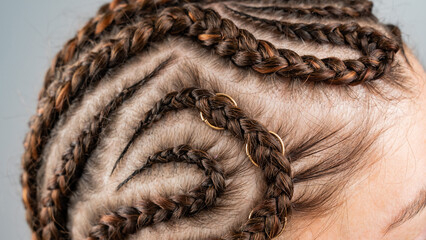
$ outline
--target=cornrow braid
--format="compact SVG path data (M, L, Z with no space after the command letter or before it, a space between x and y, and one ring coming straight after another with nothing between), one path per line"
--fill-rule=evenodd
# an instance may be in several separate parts
M242 111L226 98L219 96L208 90L196 88L187 88L177 92L171 92L155 104L153 108L146 113L124 151L127 151L129 145L147 128L164 117L168 112L190 108L194 108L200 111L210 123L230 132L237 138L248 144L248 153L256 159L257 165L263 170L267 185L264 201L253 209L247 222L237 231L223 237L222 239L266 239L273 238L280 234L289 215L291 214L291 200L293 193L293 188L291 168L289 160L284 155L277 139L258 122L247 117ZM119 234L125 223L136 227L138 221L137 214L131 219L115 214L109 222L109 217L102 217L95 231L97 239L110 239ZM133 207L134 211L145 212L138 207ZM117 221L120 217L124 217L126 221ZM114 226L116 222L120 227ZM170 208L175 210L175 205ZM134 227L129 227L137 231Z
M111 120L111 115L127 100L137 91L157 75L170 63L171 57L164 61L145 77L131 86L125 89L121 92L112 100L96 115L92 119L89 124L83 129L81 133L71 144L66 152L62 156L61 162L59 162L54 175L48 182L47 190L47 194L42 201L43 206L41 210L40 217L41 228L38 232L42 239L55 239L62 238L66 239L69 238L61 233L69 232L66 230L67 214L67 206L70 194L73 193L75 183L83 172L87 160L96 146L102 130L108 125Z
M116 41L115 44L109 43L104 44L105 48L95 51L83 58L79 65L72 65L70 71L73 73L66 76L69 77L62 83L56 92L56 96L48 96L39 102L43 105L38 109L39 114L33 118L31 125L31 131L27 137L26 150L23 157L23 165L24 171L21 178L23 187L23 197L27 212L27 217L28 221L33 222L32 227L34 231L38 231L38 224L33 219L37 217L36 196L37 196L35 180L40 164L40 156L42 149L46 143L46 138L50 133L61 113L65 112L72 100L69 95L72 93L71 97L73 98L80 94L80 90L84 89L88 84L82 84L87 74L94 76L93 82L100 80L96 76L100 75L105 76L108 63L111 66L121 64L125 58L124 56L115 54L120 47L122 54L135 49L128 49L128 41L134 41L135 44L144 45L140 41L143 34L149 34L150 27L143 23L133 26L133 33L140 34L138 39L124 39L120 42ZM137 27L140 27L138 31Z
M298 7L290 7L268 6L251 6L243 4L231 4L238 9L248 12L251 12L267 14L273 14L280 17L305 17L305 16L321 18L329 19L356 18L371 18L375 19L371 12L372 8L372 2L364 2L364 4L351 5L342 7L336 7L331 5L322 7L312 7L308 8Z
M135 206L126 206L120 207L115 211L102 216L97 225L93 226L88 239L92 240L99 239L123 239L127 236L134 233L144 227L166 221L172 218L178 219L194 215L205 209L214 206L217 198L221 196L225 189L225 175L222 169L218 164L216 160L203 151L195 149L188 145L181 145L176 147L167 149L156 153L148 158L146 164L134 172L116 188L118 190L129 181L137 175L148 169L155 164L163 164L171 162L183 162L189 164L194 164L204 172L206 178L197 187L193 189L187 194L181 194L169 197L160 197L153 200L142 200Z
M67 41L67 42L54 58L50 67L45 75L44 86L39 95L39 99L45 97L48 92L56 92L53 90L48 91L50 86L55 79L61 79L62 70L64 66L73 62L73 59L77 59L85 49L90 49L97 44L98 44L103 36L110 34L114 31L121 29L138 18L142 18L153 14L153 10L158 11L166 7L177 6L183 2L210 2L212 1L194 0L143 0L145 1L129 0L125 1L121 0L115 0L108 4L104 4L98 11L97 15L89 20L78 32L75 37Z
M378 50L382 50L383 53L386 53L385 59L377 59L387 64L392 63L394 55L399 49L398 43L384 35L378 31L370 27L361 27L358 23L338 24L327 24L329 25L319 24L291 23L266 19L253 16L226 6L225 8L236 15L261 24L264 26L271 26L286 38L293 40L301 40L311 42L316 42L320 44L346 45L356 50L360 50L364 55L368 56L372 53Z
M113 26L120 29L136 17L142 17L151 14L154 9L157 11L163 7L176 6L183 0L165 0L125 1L125 3L121 0L113 1L109 4L105 4L98 10L98 15L91 19L83 28L79 30L77 35L71 39L64 45L63 49L59 51L52 62L51 66L45 75L45 82L39 96L40 100L48 91L50 85L54 79L60 79L61 68L72 60L78 57L80 51L85 48L89 49L96 44L103 35L109 34L113 30L108 26ZM330 6L323 8L312 8L313 15L326 16L325 11L338 16L340 12L347 13L348 16L357 17L354 15L371 15L372 2L368 1L351 1L349 5L341 9ZM300 14L307 14L312 11L294 8L282 8L284 12L288 11ZM233 1L221 0L215 2L240 2L238 1ZM239 5L249 9L258 9L254 7ZM204 2L201 0L193 0L190 2ZM267 10L272 7L264 7L263 10ZM278 10L281 8L273 8ZM203 1L206 2L213 2L211 1Z
M111 70L124 64L128 59L145 50L151 43L162 40L167 36L184 36L195 40L218 55L231 60L238 67L251 69L260 74L273 74L293 80L320 82L331 84L358 84L378 79L389 70L395 54L398 50L398 44L375 31L351 26L345 26L337 30L349 33L345 37L330 37L338 33L330 32L324 39L316 29L303 29L308 34L303 37L300 32L296 34L299 39L309 38L321 44L326 42L336 44L341 40L354 48L361 49L366 55L356 60L343 60L336 58L319 59L313 56L301 56L289 49L278 49L272 44L266 41L256 39L249 31L238 28L230 19L222 19L218 13L211 9L203 9L195 4L180 5L180 1L164 0L153 1L146 0L141 3L132 1L114 1L109 5L105 5L98 11L98 16L91 20L79 33L74 40L70 40L56 57L51 68L46 75L45 87L42 91L37 113L31 120L30 129L25 141L25 151L22 159L23 171L21 178L23 201L27 211L27 219L33 231L33 238L38 240L41 236L39 216L43 221L43 225L50 225L43 232L52 232L62 231L64 227L50 223L55 221L52 201L46 200L44 204L47 210L42 214L38 212L37 199L37 173L41 164L41 155L53 128L59 119L68 109L71 103L77 103L88 88L96 84ZM141 17L135 22L124 20L124 16L135 16L136 12ZM54 195L59 193L56 186L50 188L52 199L55 199ZM157 13L152 12L158 6L162 6ZM121 26L114 31L112 26ZM358 29L351 31L345 27ZM54 238L55 234L47 234Z
M150 168L155 164L162 164L167 163L171 161L178 162L184 162L190 164L194 164L204 171L206 175L210 175L212 171L221 175L222 175L221 179L224 180L223 170L219 171L220 167L218 167L216 161L208 157L206 153L202 151L193 149L190 145L181 145L176 147L167 149L163 151L158 152L148 158L146 162L143 166L136 170L127 178L117 186L117 191L135 177L140 174L144 171ZM211 182L223 183L223 181L215 181L210 178ZM223 189L224 185L219 187L215 187L216 190Z
M60 79L60 77L62 67L72 62L72 60L78 58L81 53L85 48L89 49L98 44L102 36L109 34L114 30L110 27L108 27L113 25L119 29L129 24L134 16L142 16L148 14L163 4L168 6L180 2L177 0L167 0L125 1L125 3L121 0L115 0L110 3L105 4L100 8L97 15L89 20L78 32L75 37L69 40L57 54L53 60L51 65L45 75L44 86L39 95L40 99L46 96L47 92L55 92L53 91L49 91L49 87L54 80L55 79Z

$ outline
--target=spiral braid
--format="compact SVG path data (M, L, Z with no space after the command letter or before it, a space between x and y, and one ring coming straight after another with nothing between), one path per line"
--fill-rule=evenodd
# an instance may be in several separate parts
M228 131L237 138L248 143L250 155L254 157L260 167L264 172L265 179L268 186L265 195L265 200L253 209L250 219L243 225L239 231L227 235L222 239L264 239L273 238L279 234L284 226L287 216L291 214L291 198L293 194L293 187L291 169L289 160L281 153L280 144L274 136L270 133L258 122L247 117L242 110L236 107L227 99L216 95L212 92L204 89L192 88L187 88L177 92L173 92L168 94L158 102L154 106L151 110L147 112L144 118L140 123L124 152L127 151L132 142L147 128L162 118L167 112L191 108L195 108L201 112L211 123ZM103 234L107 233L107 235L97 236L98 239L110 239L119 234L114 231L120 230L114 227L112 229L108 227L110 222L104 224L102 219L99 224L103 225ZM137 218L131 219L126 218L126 223L132 224L136 224Z
M225 175L222 168L218 164L216 160L203 151L195 149L187 145L180 145L157 153L149 157L145 165L134 172L117 187L119 189L134 177L155 164L163 164L171 162L182 162L197 165L204 173L206 177L197 187L193 189L187 194L181 194L169 197L161 197L151 200L149 199L140 201L136 206L126 206L120 207L115 211L102 216L98 224L92 227L88 239L92 240L99 239L103 239L107 236L108 239L123 239L144 227L166 221L172 218L177 219L194 215L205 209L212 207L216 203L216 199L225 191Z
M86 161L96 146L102 130L108 125L111 120L111 115L127 100L137 91L157 75L170 63L171 57L164 61L145 77L131 86L125 89L121 92L112 100L96 115L92 119L87 126L83 129L81 133L71 144L66 152L62 156L61 162L58 165L52 178L48 181L47 194L42 200L43 206L40 213L40 218L41 228L38 232L42 239L51 239L68 238L64 233L69 232L66 230L67 214L67 204L70 196L73 192L75 183L80 177L83 172Z
M173 92L169 94L156 103L154 107L144 114L144 120L140 121L132 137L126 145L119 157L114 164L111 174L113 174L116 169L123 158L131 146L134 142L143 132L149 128L155 123L164 117L165 114L171 111L175 111L180 110L194 106L195 100L188 96L196 88L189 88L184 91L180 92ZM210 92L200 92L209 96L214 95Z
M99 10L98 15L87 24L76 37L77 40L70 40L57 56L46 76L45 87L41 94L37 114L30 121L30 130L24 143L25 151L22 160L23 172L21 178L23 201L27 211L27 220L34 233L33 240L41 237L39 216L45 226L47 236L53 237L57 236L54 226L58 229L63 229L63 223L51 224L57 211L50 207L53 201L44 201L43 215L38 212L37 199L37 173L41 163L41 154L48 140L48 137L62 114L66 112L71 103L77 102L87 88L99 82L109 70L122 65L128 59L145 50L150 43L162 40L167 36L184 36L195 40L221 57L228 58L238 67L251 69L260 74L273 74L294 80L321 82L332 84L359 84L377 79L388 72L398 48L398 44L372 29L362 28L356 25L341 25L329 28L313 25L293 31L295 38L310 40L321 44L326 43L340 45L346 44L363 52L364 56L356 60L343 60L335 58L319 59L313 56L301 56L289 49L278 49L272 44L266 41L257 39L248 31L237 27L231 20L223 19L213 9L203 9L193 4L176 7L166 7L174 4L179 5L178 1L137 1L127 1L123 4L119 1L114 1L109 5L105 5ZM141 19L127 26L123 19L124 15L132 13L140 8ZM149 11L160 4L164 4L158 14ZM109 27L114 24L120 26L119 31L115 32ZM52 196L59 193L55 187L50 188Z
M193 164L197 165L199 169L203 170L206 176L212 174L214 171L214 177L209 177L209 181L218 183L220 182L220 189L218 184L215 184L215 190L223 189L224 187L223 183L224 175L223 170L218 166L216 161L208 157L206 153L202 151L193 149L190 145L180 145L179 146L161 151L149 157L146 162L143 166L136 170L127 178L117 186L117 191L135 177L151 167L155 164L163 164L171 162L184 162L189 164ZM219 179L219 178L216 174L220 175L220 181L216 181L212 180L212 178Z
M232 4L237 8L241 11L268 14L273 14L280 17L312 17L328 19L361 18L371 18L375 19L371 12L372 8L372 3L368 1L361 4L352 5L340 7L331 6L317 7L306 8L296 7L289 7L267 6L252 6L241 4Z

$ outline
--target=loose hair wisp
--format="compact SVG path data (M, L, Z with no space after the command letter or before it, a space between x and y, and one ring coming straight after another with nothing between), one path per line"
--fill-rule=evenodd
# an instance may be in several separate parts
M396 54L400 47L399 32L394 27L390 37L371 27L365 27L355 23L298 23L261 18L260 13L276 14L282 17L329 19L366 19L377 22L371 12L372 4L368 1L343 1L336 5L301 7L292 1L281 1L288 4L282 7L279 1L261 1L265 6L252 5L253 1L239 1L115 0L111 3L102 6L96 15L59 51L46 74L43 88L40 93L37 114L30 120L30 130L25 141L25 152L22 159L23 172L21 178L23 190L22 194L33 239L67 239L71 237L67 228L69 199L74 191L89 158L98 145L100 133L107 125L115 112L137 91L169 65L169 58L139 82L125 89L97 114L63 154L52 178L47 180L47 188L40 199L37 178L43 157L42 153L54 128L72 104L78 104L89 88L101 82L108 72L121 66L130 59L168 36L177 36L190 39L217 55L232 62L237 68L263 75L274 75L285 80L337 85L357 85L377 80L390 71ZM204 122L217 131L225 131L244 143L248 159L262 170L267 184L262 201L256 205L243 225L218 239L273 239L281 234L292 212L293 181L291 166L281 137L247 115L230 96L199 88L187 88L168 94L155 104L144 116L113 168L112 173L138 136L168 114L184 109L192 109L199 112ZM154 199L145 199L133 206L124 206L101 217L91 230L88 239L122 239L145 227L169 220L192 216L205 209L214 207L216 201L226 189L224 171L216 159L205 152L188 145L180 145L158 152L149 157L147 162L119 185L117 190L155 164L166 164L170 162L183 162L196 165L204 174L206 179L188 193ZM301 55L290 49L275 47L271 42L257 38L250 32L237 26L231 19L223 18L216 10L201 7L197 2L216 3L234 18L255 26L260 26L287 40L321 45L344 46L358 51L362 56L357 59L321 58L310 55ZM312 5L322 1L303 1Z

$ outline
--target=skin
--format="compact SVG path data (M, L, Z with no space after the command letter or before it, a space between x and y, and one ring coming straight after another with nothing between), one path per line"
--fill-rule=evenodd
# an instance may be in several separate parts
M426 189L426 180L425 176L426 166L426 75L421 65L412 53L408 53L408 58L413 67L410 76L414 83L417 90L415 97L409 100L404 100L398 103L399 121L383 136L383 156L379 156L377 162L361 177L352 186L345 190L344 198L341 206L325 217L297 222L297 226L290 223L289 230L280 239L315 239L319 240L344 239L359 240L363 239L404 240L426 240L426 207L412 218L391 229L387 228L396 218L399 212L407 206L418 196L421 191Z
M304 239L334 240L343 239L426 240L426 210L424 209L415 216L392 228L388 228L398 216L399 212L408 206L426 187L426 180L424 176L426 169L426 126L423 122L426 118L426 75L422 67L412 54L408 52L408 58L413 68L404 67L410 72L404 76L413 83L414 96L400 101L391 106L393 115L390 128L379 138L380 146L376 154L371 156L371 166L356 176L337 199L342 204L321 217L306 219L292 219L279 239ZM139 115L149 109L152 103L151 97L158 99L168 91L161 92L158 88L152 88L149 98L145 99L141 96L128 105L122 117L119 112L120 122L111 128L108 137L103 136L104 146L95 154L98 164L94 161L87 167L92 181L92 186L81 180L79 196L71 201L70 219L71 230L74 239L82 239L86 237L91 225L97 221L100 213L135 201L154 192L173 192L176 185L188 188L195 182L199 182L201 176L195 175L187 167L173 168L162 168L160 173L176 177L165 181L163 175L155 175L140 177L139 182L134 181L125 189L120 192L115 191L116 185L139 165L139 161L156 147L181 144L184 132L195 132L193 138L203 143L209 139L216 144L224 139L224 136L205 134L201 131L193 131L206 127L196 116L179 115L180 122L186 117L186 125L167 131L167 125L175 126L177 120L169 119L153 130L160 135L146 134L135 148L139 151L130 152L125 165L113 176L108 175L117 154L125 143L127 131L131 131ZM234 189L239 189L228 199L236 199L237 205L230 204L229 208L211 215L205 225L200 227L199 223L182 220L181 225L175 228L162 224L153 228L145 228L130 239L188 239L188 236L208 236L228 231L223 226L242 225L234 222L234 218L241 222L261 195L264 188L254 176L261 176L248 162L243 152L233 152L229 150L242 149L239 143L231 144L225 140L222 145L211 151L215 156L228 149L231 153L222 163L232 165L233 162L242 173L242 177ZM48 159L58 159L84 125L80 123L89 120L87 116L99 111L117 91L125 86L124 82L136 80L143 74L135 72L140 64L122 72L134 72L133 75L117 74L121 81L111 81L109 86L102 85L105 91L88 97L82 107L76 111L65 125L65 130L57 135L60 140L53 144ZM244 82L245 94L237 83L224 83L217 89L238 97L240 106L251 114L256 115L249 104L255 99L259 105L270 101L261 101L261 95L249 95L259 90L257 85ZM313 54L319 57L329 57L332 51L334 56L344 59L358 57L357 52L337 47L331 49L311 49L300 43L276 42L272 40L278 47L293 49L300 54ZM254 116L273 130L281 128L266 120L276 118L285 120L287 106L276 106L284 102L272 93L263 97L274 102L274 106L261 106L260 109L265 109L260 116ZM223 66L216 79L233 79L233 74L226 75L227 70ZM261 29L250 29L260 39L269 39L270 33L263 34ZM52 173L56 162L49 160L45 167L47 174ZM301 108L302 115L318 116ZM310 127L295 126L300 131L309 131ZM265 88L275 92L278 87L274 85ZM300 100L307 109L316 103L306 104ZM197 53L194 58L197 62L206 57L197 58ZM205 67L207 73L215 67ZM239 199L238 196L250 196L246 199ZM166 136L169 142L157 136ZM179 179L172 174L179 172ZM226 17L227 12L218 11ZM186 45L185 54L190 51ZM174 49L170 46L162 49ZM298 105L292 101L289 105ZM237 160L230 156L238 156ZM207 88L212 86L200 86ZM240 163L244 163L244 169Z
M169 79L176 79L177 62L182 64L184 56L197 56L198 45L192 53L190 46L171 41L170 45L161 45L160 49L173 49L176 56L181 58L158 79L150 84L135 98L127 103L126 109L119 112L115 123L102 139L102 143L87 167L88 172L85 179L80 180L79 193L71 201L69 214L73 239L84 239L93 223L97 222L99 215L109 209L116 209L120 206L134 202L144 196L158 192L173 192L180 188L187 189L200 181L201 177L196 169L190 169L184 166L173 168L158 167L153 173L147 174L129 183L127 187L116 193L115 187L135 169L147 155L164 147L186 143L191 135L194 143L211 142L218 146L209 152L213 155L219 155L224 152L229 152L222 162L229 169L234 167L240 171L234 190L228 197L233 200L229 207L213 214L205 213L209 220L202 219L206 225L200 226L200 222L181 219L176 227L163 224L137 232L131 239L187 239L191 236L207 236L224 234L228 231L223 226L240 226L252 208L254 203L263 196L262 174L248 162L240 142L207 128L196 113L183 112L179 115L173 115L160 124L154 125L152 132L157 134L144 134L128 154L126 161L113 176L109 174L117 155L123 148L142 114L151 108L153 103L175 88L166 84ZM344 239L425 240L426 211L390 231L385 231L399 211L410 203L426 185L424 174L426 170L426 127L424 123L426 116L426 79L424 71L418 62L409 52L408 56L413 69L405 78L413 81L414 96L396 102L392 111L395 115L391 122L392 126L379 140L381 144L376 156L371 156L373 165L355 177L337 200L341 200L341 205L321 218L299 219L292 219L280 239L302 240L321 239L333 240ZM80 122L89 121L91 116L97 112L118 92L140 78L168 55L153 51L148 54L149 64L142 65L143 57L125 66L114 77L86 96L81 107L76 109L53 141L45 169L47 174L53 173L57 160L85 125ZM280 118L285 120L286 106L280 106L273 108L266 106L267 101L259 101L263 96L258 93L256 102L252 104L253 95L241 92L240 85L244 84L248 93L253 92L268 83L264 81L261 85L256 85L253 78L245 81L225 81L217 87L219 92L226 92L233 96L238 96L237 100L242 109L246 109L271 129L276 130L281 128L268 119ZM212 75L212 79L236 79L229 68L219 72L209 71L217 61L203 63L200 68ZM196 85L184 76L179 88ZM212 88L207 82L202 82L201 88ZM265 110L256 116L256 107ZM265 88L275 91L277 85ZM267 94L268 99L277 97L273 94ZM291 102L292 105L300 106L300 102ZM205 59L205 57L192 58L187 59ZM279 97L272 102L279 103ZM304 115L309 111L300 111ZM145 95L149 91L149 98ZM184 53L178 50L185 49Z

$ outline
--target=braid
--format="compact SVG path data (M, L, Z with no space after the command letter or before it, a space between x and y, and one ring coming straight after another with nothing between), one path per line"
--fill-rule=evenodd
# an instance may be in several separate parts
M237 138L247 143L250 147L248 151L256 159L257 163L263 171L267 186L264 201L254 208L248 221L242 226L240 231L229 234L220 239L265 239L277 237L284 226L287 216L291 214L291 200L293 193L290 162L282 153L276 138L271 134L258 122L247 117L242 110L232 105L227 99L217 96L212 92L204 89L192 88L187 88L177 92L170 93L158 102L154 106L146 115L135 132L136 137L140 135L143 130L164 117L167 112L191 108L197 108L211 123L228 131ZM127 208L125 210L131 209L134 213L132 218L127 217L127 210L120 216L121 208L110 215L102 217L98 225L93 228L89 239L113 239L122 234L122 229L130 229L135 230L131 234L138 230L135 226L139 226L139 213L145 213L142 219L151 219L145 224L141 224L140 227L155 223L150 221L156 213L154 210L152 214L146 214L145 205ZM167 220L172 216L172 212L179 207L172 203L169 209L165 209L171 211L166 219L161 217L161 221ZM124 184L133 177L131 176L121 184ZM156 207L156 209L164 211L163 207ZM138 170L131 175L139 174Z
M169 94L156 103L155 107L149 110L145 115L144 119L141 121L139 123L134 134L121 153L119 157L116 161L111 172L112 175L122 159L133 143L143 132L145 130L152 126L156 122L163 118L164 115L169 112L183 109L193 107L196 101L194 98L198 96L187 96L193 93L193 89L189 88L184 91L180 92L173 92ZM207 96L213 96L214 93L208 92L202 94L207 94Z
M161 70L165 68L171 59L170 58L163 62L149 74L144 78L133 85L127 88L107 104L105 108L92 118L89 124L84 128L79 136L71 144L66 152L62 156L61 162L58 165L54 175L48 182L47 194L42 201L43 207L40 214L41 224L41 230L39 232L43 239L56 239L60 237L62 232L66 232L67 212L66 208L69 197L73 192L76 181L80 178L87 160L97 145L98 140L101 132L108 124L111 120L111 115L127 100L138 90L153 78L158 75Z
M344 24L331 24L327 25L319 24L290 23L286 22L282 22L260 18L226 7L227 10L237 15L252 21L262 24L262 26L271 26L287 38L291 40L301 40L311 42L316 42L320 44L346 45L357 50L360 50L363 54L368 55L375 50L379 49L389 54L391 58L386 63L393 61L393 54L399 50L398 44L394 40L390 39L376 30L370 27L362 27L358 24L354 23ZM377 49L371 45L373 44L377 45Z
M120 0L115 0L108 4L104 4L99 10L97 15L89 20L78 32L74 38L70 39L56 55L53 60L51 65L45 75L44 86L39 95L39 99L45 97L48 92L56 93L54 90L50 91L49 87L55 79L61 79L62 70L65 65L70 64L82 54L84 50L93 48L101 40L103 36L110 34L114 31L118 31L136 19L143 18L152 15L153 10L158 11L165 7L176 6L184 2L188 2L188 0L146 0L142 1L130 0L126 1ZM203 2L203 0L193 0L189 2ZM220 0L225 2L226 0Z
M225 8L234 14L259 23L264 27L272 27L279 33L290 39L316 42L320 44L347 45L362 52L365 56L357 60L342 60L335 58L327 58L321 60L312 56L299 57L296 53L288 50L281 50L283 56L289 56L284 64L288 68L282 68L277 63L273 64L274 68L270 68L262 65L257 71L266 72L274 71L287 77L292 77L299 76L307 80L322 81L338 84L356 84L380 78L388 71L394 59L395 54L399 49L398 44L393 40L388 38L372 28L366 27L362 27L355 23L347 24L334 24L325 26L321 24L304 24L302 23L294 24L264 19L252 16L248 14L240 12L226 6ZM287 66L286 62L291 65L295 66ZM311 75L306 74L311 71Z
M135 206L121 207L115 211L101 217L99 223L91 229L89 239L122 239L129 235L134 233L144 227L166 221L172 218L177 219L194 215L201 211L214 205L217 198L222 194L225 189L225 175L215 159L211 157L205 152L194 149L187 145L182 145L161 151L149 157L145 165L132 174L118 186L117 190L119 189L134 177L150 167L154 164L162 164L170 162L182 162L197 165L204 173L206 177L200 185L186 194L182 194L169 197L160 197L153 200L143 200Z
M67 204L88 159L96 147L102 130L109 122L109 118L118 108L150 79L157 75L159 70L155 71L145 79L125 90L96 115L63 155L54 175L48 182L47 192L39 209L37 199L37 176L41 163L41 156L53 129L72 104L77 104L88 90L98 83L111 71L125 64L129 59L146 50L153 44L171 36L179 36L191 39L242 69L248 68L261 75L272 75L294 81L308 81L339 85L355 85L376 80L389 72L402 41L395 29L396 42L374 29L356 24L311 24L282 22L265 19L241 12L224 4L224 8L237 17L268 28L287 39L349 47L360 51L363 57L343 60L332 57L321 59L314 56L302 56L289 49L278 49L270 42L256 38L247 30L238 28L230 19L223 19L214 9L204 9L195 4L183 4L181 0L148 0L144 1L128 0L115 0L108 4L103 5L98 12L63 48L55 57L45 77L44 87L40 93L37 114L30 121L30 131L26 136L24 154L22 160L23 172L21 178L23 201L26 208L27 219L33 232L33 239L48 239L69 238L67 228ZM268 185L265 201L253 210L251 217L239 231L228 235L223 239L263 239L276 236L283 227L284 221L291 213L290 202L293 190L289 161L279 153L279 142L259 123L250 119L238 108L229 106L229 102L204 89L191 88L169 94L147 113L114 165L113 172L138 136L168 112L189 108L196 108L214 125L225 129L250 146L249 152L258 162L264 173ZM307 16L330 19L369 17L373 20L371 1L346 1L343 7L313 7L308 9L285 7L273 8L281 14L298 17ZM118 231L122 231L122 225L110 225L109 218L114 221L130 213L142 214L142 206L119 209L106 218L91 232L96 239L101 235L117 236ZM237 1L222 0L217 2L233 2L234 6L249 11L268 13L273 11L272 6L256 7L242 4ZM208 0L194 0L188 2L216 2ZM156 204L147 200L143 206ZM160 221L170 219L168 215ZM156 205L159 212L163 207Z
M99 43L103 36L110 34L113 30L113 28L108 26L113 26L119 30L128 24L129 24L133 17L139 17L151 13L153 9L158 9L163 4L166 6L178 4L179 0L153 0L139 1L131 0L121 4L122 0L115 0L108 4L105 4L99 9L98 14L87 22L84 27L79 30L75 37L69 40L57 54L53 60L52 64L45 75L44 87L40 93L39 98L46 97L49 87L54 80L55 79L61 79L61 69L66 65L71 63L73 59L77 59L84 49L90 49L94 46Z
M330 6L320 7L303 8L299 7L288 7L266 6L252 6L241 4L233 4L233 6L246 12L251 12L267 14L273 14L280 17L313 17L329 19L357 18L374 18L371 11L372 6L371 2L366 2L363 4L353 5L341 7Z
M78 64L71 66L71 70L63 84L59 86L55 96L43 99L39 102L44 105L40 107L39 114L35 119L31 125L31 131L28 136L26 144L27 148L23 158L23 165L24 171L22 177L22 183L24 190L24 202L27 209L27 217L30 221L36 214L36 184L32 184L35 180L37 171L40 165L39 158L43 147L46 143L46 139L59 117L60 113L65 111L74 97L80 93L79 91L83 89L89 84L83 81L87 75L95 76L91 80L95 81L101 79L96 76L106 74L105 69L110 63L112 67L115 61L116 65L122 62L124 56L115 54L119 47L123 55L127 53L128 48L125 44L130 40L124 40L120 41L115 41L115 46L111 43L105 43L103 48L98 51L94 51L88 55ZM149 26L143 23L139 23L131 29L132 33L150 33ZM141 36L139 34L139 39L131 39L136 43L140 43ZM37 224L36 223L33 228L35 232L37 229ZM139 25L140 29L136 29ZM107 58L108 62L104 62ZM148 28L146 32L144 30Z

